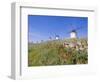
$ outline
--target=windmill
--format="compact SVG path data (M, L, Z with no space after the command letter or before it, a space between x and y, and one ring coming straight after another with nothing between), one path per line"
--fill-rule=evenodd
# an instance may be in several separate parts
M70 38L77 38L77 34L76 30L72 30L70 33Z
M59 39L59 35L55 35L55 39L58 40Z
M77 29L74 25L74 28L71 24L72 28L71 31L67 32L69 34L70 32L70 38L78 38L77 34L79 34L76 32L84 27L77 27Z
M49 40L52 40L52 37L49 37Z

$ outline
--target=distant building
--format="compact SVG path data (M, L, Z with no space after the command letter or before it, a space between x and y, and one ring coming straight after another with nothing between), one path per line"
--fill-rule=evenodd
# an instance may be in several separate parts
M70 33L70 38L77 38L77 32L74 30L73 29Z

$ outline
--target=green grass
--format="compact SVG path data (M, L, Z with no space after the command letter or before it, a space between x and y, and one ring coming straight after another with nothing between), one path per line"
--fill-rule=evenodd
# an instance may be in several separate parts
M41 66L56 65L66 65L81 64L87 64L88 62L88 54L87 49L82 50L78 51L75 49L70 47L66 48L63 46L64 41L65 42L70 42L68 43L74 42L78 42L76 41L81 42L83 42L81 43L85 46L87 46L87 40L85 39L67 39L65 40L58 40L48 41L40 43L35 44L31 43L29 43L28 54L28 66Z

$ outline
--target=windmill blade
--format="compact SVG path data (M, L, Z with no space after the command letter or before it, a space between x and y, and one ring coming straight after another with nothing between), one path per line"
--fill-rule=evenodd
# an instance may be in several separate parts
M67 32L67 34L68 34L73 31L77 29L73 29Z
M70 31L66 32L69 33L76 28L75 27L72 23L69 27L70 28L71 27Z
M79 27L74 29L73 29L67 32L66 34L68 34L74 30L77 31L83 29L85 27Z
M84 28L85 27L79 27L75 29L76 31Z

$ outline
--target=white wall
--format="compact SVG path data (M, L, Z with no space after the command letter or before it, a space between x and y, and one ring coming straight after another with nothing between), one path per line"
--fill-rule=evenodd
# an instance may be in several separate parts
M66 5L83 6L94 6L98 8L97 20L98 22L100 19L100 15L99 17L100 9L100 0L1 0L0 2L0 82L1 82L1 80L4 80L8 82L9 81L14 81L7 77L10 76L11 56L11 42L10 44L11 40L10 40L11 38L11 2L20 1L29 2L49 4L49 3L56 4ZM34 79L34 82L41 82L41 81L45 82L49 82L53 81L62 82L60 81L65 82L91 82L89 81L94 82L99 82L99 77L100 73L97 74L99 75L85 76L78 76L78 77L76 76L72 77L74 76L70 77L72 76L67 76L59 78L54 78L38 79ZM96 26L97 30L98 38L97 43L94 44L97 44L98 42L98 46L97 48L99 52L100 38L100 28L97 28ZM99 56L97 59L99 62L100 58L100 54L98 51L97 53ZM98 70L100 67L100 63L96 63L98 64ZM99 21L98 23L97 26L100 27Z

